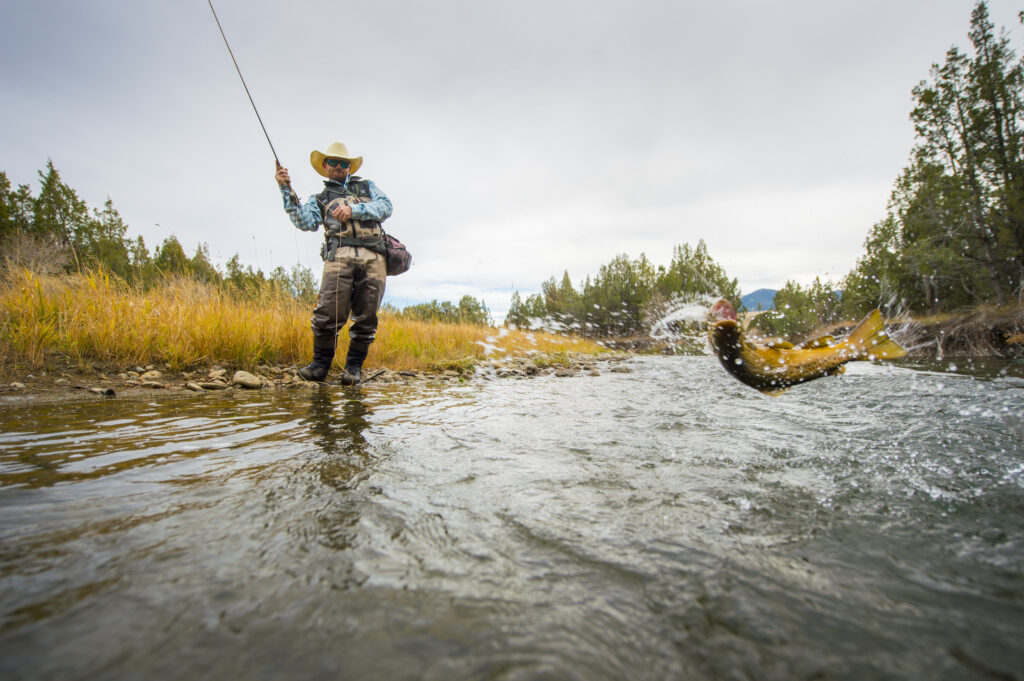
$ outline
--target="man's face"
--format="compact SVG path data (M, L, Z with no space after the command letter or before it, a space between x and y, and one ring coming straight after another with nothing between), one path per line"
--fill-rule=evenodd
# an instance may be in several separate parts
M322 164L327 173L329 179L340 182L344 181L349 172L350 165L348 160L335 158L326 158Z

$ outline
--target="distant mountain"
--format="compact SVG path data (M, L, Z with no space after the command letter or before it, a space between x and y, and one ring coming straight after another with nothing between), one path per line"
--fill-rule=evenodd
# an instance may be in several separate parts
M773 309L774 298L777 291L773 289L768 289L762 288L741 297L741 303L749 310L753 311Z

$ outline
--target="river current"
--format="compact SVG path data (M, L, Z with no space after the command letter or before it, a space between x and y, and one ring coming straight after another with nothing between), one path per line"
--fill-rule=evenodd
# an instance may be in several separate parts
M772 399L732 380L711 357L642 357L627 363L633 372L507 380L480 375L468 381L192 396L82 400L70 403L0 403L0 676L4 679L774 679L1020 679L1024 670L1024 379L855 363L844 376L813 381Z

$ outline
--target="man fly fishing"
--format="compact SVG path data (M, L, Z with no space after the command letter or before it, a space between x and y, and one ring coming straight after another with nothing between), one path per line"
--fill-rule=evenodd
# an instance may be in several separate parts
M275 176L283 197L284 207L295 227L305 231L316 231L322 223L325 230L325 241L321 249L324 266L318 301L311 320L313 339L313 362L297 371L303 380L323 382L328 375L335 355L338 334L350 316L349 345L341 382L346 386L360 383L362 367L374 338L378 324L378 311L384 292L387 273L384 239L381 223L392 214L392 201L371 181L352 174L362 165L362 157L351 156L344 144L335 141L324 151L314 150L309 157L315 171L325 178L323 191L308 198L304 204L299 204L290 187L290 178L286 168L278 166Z

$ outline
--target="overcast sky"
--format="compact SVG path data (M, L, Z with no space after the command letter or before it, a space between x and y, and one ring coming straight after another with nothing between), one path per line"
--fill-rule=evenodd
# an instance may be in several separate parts
M322 2L318 0L214 0L215 7L275 147L303 198L323 186L308 162L310 151L340 140L365 159L361 172L390 196L396 211L384 226L407 244L415 259L411 272L389 280L386 299L398 305L470 295L483 299L500 320L514 288L525 296L565 270L578 283L620 252L667 265L674 245L706 240L712 256L747 291L820 277L841 278L854 265L870 226L883 217L890 190L912 147L911 90L954 43L965 50L973 0L630 1L583 0ZM35 0L0 4L1 167L12 183L38 186L37 173L49 159L92 208L111 198L134 236L142 235L151 250L173 233L191 254L203 242L218 265L234 254L264 272L300 263L320 273L320 235L295 231L280 207L271 154L205 0ZM1024 2L992 0L988 5L996 26L1008 28L1018 54L1024 43L1017 15Z

